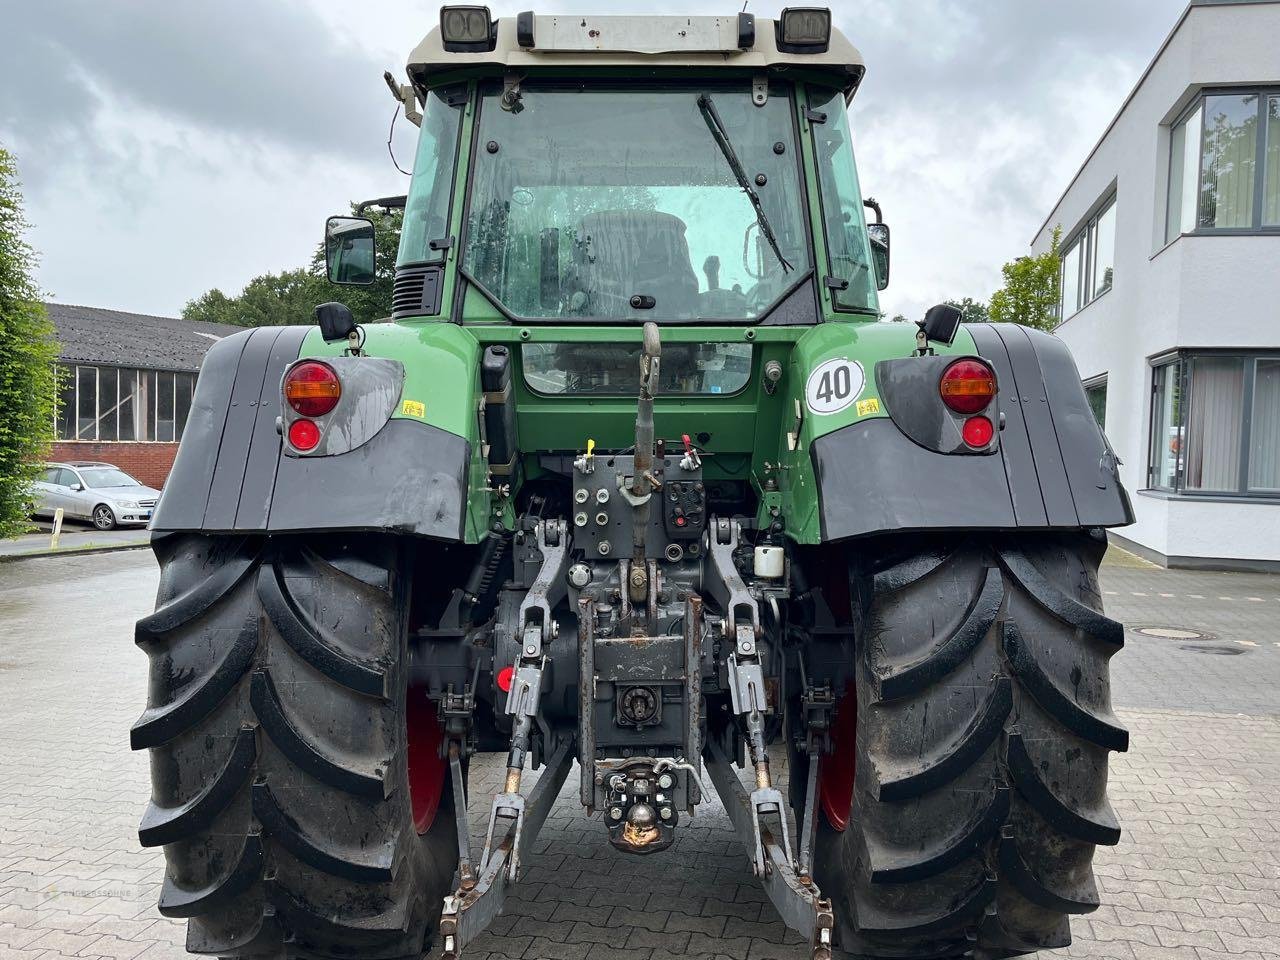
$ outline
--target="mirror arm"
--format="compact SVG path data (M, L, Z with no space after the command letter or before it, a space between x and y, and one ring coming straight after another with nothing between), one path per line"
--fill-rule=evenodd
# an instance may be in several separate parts
M398 195L367 200L357 204L356 215L362 215L371 207L381 207L387 212L393 209L404 209L407 202L407 195Z
M415 90L411 84L399 84L390 71L384 71L383 77L394 99L401 103L407 120L417 126L421 127L422 114L419 108Z
M877 200L869 197L863 199L863 207L874 210L876 217L876 223L880 224L884 222L881 207Z

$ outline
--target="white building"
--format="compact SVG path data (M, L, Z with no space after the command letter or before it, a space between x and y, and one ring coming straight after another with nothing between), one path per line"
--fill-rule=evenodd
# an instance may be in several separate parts
M1119 544L1169 566L1280 569L1280 3L1275 0L1193 0L1041 227L1032 244L1035 254L1050 248L1055 227L1062 227L1062 300L1057 334L1070 345L1100 421L1119 457L1138 520L1115 537Z

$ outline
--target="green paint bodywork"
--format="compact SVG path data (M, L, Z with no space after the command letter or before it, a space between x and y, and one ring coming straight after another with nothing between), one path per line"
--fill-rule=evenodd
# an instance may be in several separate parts
M662 342L749 342L754 346L748 385L735 395L658 396L655 402L655 435L677 445L682 434L702 435L707 478L748 480L756 490L761 522L772 516L784 517L787 534L800 544L820 543L819 505L809 448L816 438L862 419L889 415L874 383L876 361L908 356L915 347L915 325L877 322L869 315L836 310L827 286L817 281L820 321L814 326L662 326ZM522 376L520 344L554 342L640 343L643 330L637 325L578 325L512 321L471 284L460 283L459 242L448 248L440 315L367 326L365 349L370 355L398 359L406 368L405 384L393 417L423 422L467 439L471 451L469 503L465 532L467 542L479 542L498 524L509 530L515 521L511 494L489 475L485 458L479 373L484 347L499 343L511 346L513 389L521 463L511 482L540 475L539 452L580 453L591 438L601 450L626 448L634 442L635 397L549 396L531 391ZM811 369L830 358L846 358L862 364L866 385L854 404L830 415L816 415L805 407L805 383ZM796 97L802 160L817 279L829 271L810 125L805 116L809 90L802 84ZM475 83L463 115L458 171L469 170L475 115ZM460 173L455 184L449 231L456 238L462 235L467 178ZM301 345L300 356L336 356L346 344L326 344L313 329ZM781 362L785 376L770 394L761 372L770 359ZM938 347L939 353L972 354L976 348L964 330L951 347Z

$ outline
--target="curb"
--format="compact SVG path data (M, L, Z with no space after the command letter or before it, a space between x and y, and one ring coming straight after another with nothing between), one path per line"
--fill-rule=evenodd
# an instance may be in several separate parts
M76 546L59 548L55 550L46 548L19 553L5 554L0 554L0 564L31 559L100 553L106 553L140 549L151 547L150 541L145 542Z

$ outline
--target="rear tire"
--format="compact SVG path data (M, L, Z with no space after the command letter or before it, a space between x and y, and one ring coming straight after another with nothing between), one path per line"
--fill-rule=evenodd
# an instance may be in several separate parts
M406 719L408 662L406 614L410 581L403 552L394 539L371 536L264 538L169 535L154 544L162 571L156 612L138 622L135 639L150 657L150 704L132 731L132 746L151 749L152 800L139 829L143 846L164 845L167 868L158 908L166 916L188 918L187 950L230 957L398 958L420 955L434 932L457 861L453 807L447 788L426 833L416 832L408 783Z
M822 814L814 879L835 904L840 945L851 953L886 958L1009 957L1070 943L1069 915L1095 910L1099 902L1091 865L1095 844L1117 844L1120 830L1106 798L1108 752L1127 749L1128 736L1110 711L1108 660L1122 646L1122 625L1103 616L1096 575L1106 542L1102 533L991 539L978 538L924 550L872 574L861 584L863 625L858 636L856 744L836 743L836 749L854 749L857 761L847 830L838 833Z

